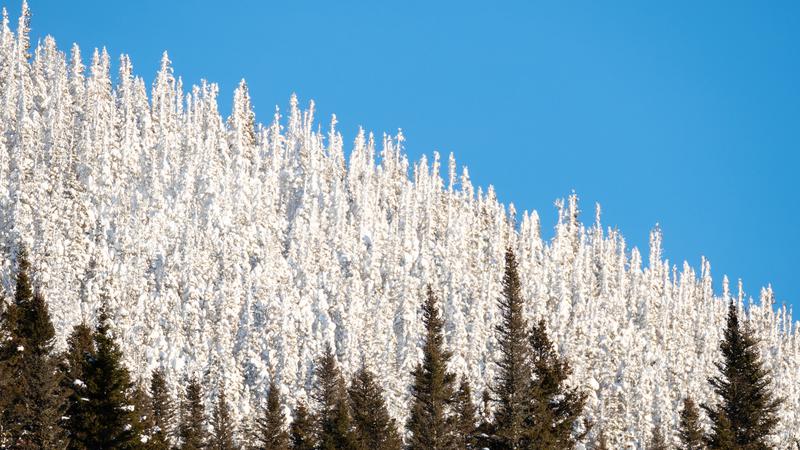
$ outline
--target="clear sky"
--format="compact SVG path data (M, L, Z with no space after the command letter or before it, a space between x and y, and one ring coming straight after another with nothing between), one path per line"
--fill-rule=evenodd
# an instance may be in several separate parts
M115 59L122 52L132 55L135 71L152 81L163 50L168 50L176 72L190 85L204 78L221 84L221 111L228 111L233 88L242 77L248 81L259 121L269 121L276 104L285 108L293 91L303 103L314 98L324 126L335 112L346 141L351 141L360 125L379 134L403 128L408 153L415 161L423 152L455 153L458 163L468 165L475 184L494 185L502 201L541 212L545 232L551 234L555 217L553 201L575 190L582 199L583 221L592 223L594 202L602 203L605 224L621 228L629 243L646 247L648 231L659 222L665 234L665 255L679 264L685 259L698 268L701 255L709 257L718 290L723 272L733 280L743 277L747 293L757 297L759 287L772 282L779 301L800 306L797 256L800 252L800 155L800 1L541 2L442 2L176 1L95 1L31 0L33 37L52 34L63 50L76 41L88 56L92 48L105 46ZM18 15L20 3L5 3L13 19Z

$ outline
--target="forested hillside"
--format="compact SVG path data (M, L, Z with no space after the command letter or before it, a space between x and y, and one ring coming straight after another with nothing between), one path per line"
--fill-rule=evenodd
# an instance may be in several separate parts
M285 110L260 109L257 121L244 80L235 91L231 117L220 116L215 83L186 87L173 72L166 52L152 87L137 76L127 55L114 61L102 48L84 56L77 46L63 52L52 37L31 44L26 9L13 31L5 14L0 29L0 275L6 301L14 297L17 252L23 242L31 258L33 283L47 299L60 350L76 323L94 323L102 301L108 304L109 320L133 377L148 381L154 368L163 368L167 387L175 396L192 376L207 386L203 399L210 410L222 381L235 419L254 414L274 380L290 408L310 400L316 360L329 344L339 368L349 377L365 365L381 377L390 414L403 424L407 418L412 370L420 361L425 335L420 306L430 284L441 299L445 347L454 353L447 368L470 381L475 404L497 374L499 305L507 246L516 252L526 320L533 325L543 318L557 351L572 365L571 384L587 389L586 418L602 427L611 448L642 444L656 425L677 429L686 395L701 403L713 399L708 379L715 375L729 301L733 300L752 326L766 367L774 372L774 390L784 397L776 442L800 440L800 343L788 310L776 306L771 288L762 289L754 302L737 283L713 293L710 262L674 263L662 258L662 233L655 227L646 256L627 245L620 231L602 226L599 206L582 223L576 194L556 203L559 213L553 238L544 240L536 211L520 213L498 201L492 188L473 187L468 170L437 154L411 163L403 152L403 135L376 137L364 130L352 139L337 133L335 116L325 130L315 122L313 102L303 108L294 96Z

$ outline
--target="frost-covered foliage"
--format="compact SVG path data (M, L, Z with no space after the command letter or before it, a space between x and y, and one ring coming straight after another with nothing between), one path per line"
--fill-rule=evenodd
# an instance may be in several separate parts
M0 274L6 295L12 287L12 259L19 242L26 242L36 269L35 279L48 300L61 347L73 324L92 320L104 296L109 300L117 336L132 372L142 378L162 366L174 391L190 376L199 376L209 388L224 381L235 418L255 414L273 374L290 406L308 397L314 360L330 342L345 374L352 374L364 360L384 379L390 412L401 420L406 412L410 374L421 353L420 306L426 283L431 283L442 298L447 346L454 352L450 369L468 377L477 399L495 374L497 306L506 245L517 250L529 321L544 317L557 347L574 365L573 381L588 389L587 416L604 430L613 449L640 445L656 424L675 430L685 393L700 402L712 399L706 380L713 372L730 292L713 294L709 262L704 260L698 272L685 263L677 268L661 258L661 232L653 231L648 262L614 230L604 230L598 218L590 227L579 222L577 197L556 204L560 213L553 240L542 240L537 212L523 213L515 225L513 207L499 203L492 188L473 188L466 168L459 173L451 155L444 179L439 155L410 164L402 150L403 135L378 139L361 131L347 151L333 120L327 133L313 124L313 104L303 111L294 97L284 116L276 112L269 126L257 124L244 81L235 92L231 117L223 119L217 110L217 85L205 82L185 92L166 55L151 89L133 73L130 58L122 55L115 75L107 52L95 50L86 69L76 45L67 56L49 37L31 48L26 13L13 33L4 14L0 34L0 240L4 254ZM800 437L800 398L796 383L800 369L800 344L786 309L775 309L771 289L764 289L758 305L746 300L740 289L736 297L763 341L763 359L775 374L776 392L787 397L779 428L781 443ZM217 393L210 388L206 400L209 406Z

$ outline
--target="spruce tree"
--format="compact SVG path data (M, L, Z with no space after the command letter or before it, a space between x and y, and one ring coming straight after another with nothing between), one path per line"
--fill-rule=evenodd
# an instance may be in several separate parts
M712 434L709 440L711 448L719 448L720 442L729 439L727 435L732 434L735 444L741 449L769 449L769 439L778 423L777 411L782 401L771 392L771 379L769 371L764 367L759 354L758 341L747 324L740 323L737 305L730 301L724 337L720 344L723 360L715 364L720 374L708 380L718 398L718 404L714 406L703 405L712 421Z
M428 286L425 300L422 306L422 317L425 328L425 337L423 347L423 360L412 372L412 377L410 414L406 428L410 432L409 450L448 450L457 448L457 439L455 435L453 408L455 397L454 385L455 375L447 371L447 364L452 354L444 349L443 322L438 307L438 300L433 292L432 288Z
M51 322L46 302L40 293L34 294L29 277L30 266L24 247L19 253L14 302L7 307L2 317L2 333L5 338L0 348L0 387L3 399L2 422L3 440L14 448L53 448L63 445L64 433L61 427L61 418L64 412L65 398L61 383L62 376L54 349L55 330Z
M472 391L469 383L465 377L461 382L458 390L456 394L455 406L456 422L456 434L458 438L458 447L465 449L478 449L478 443L477 410L472 400Z
M355 448L355 437L352 431L351 419L344 380L338 367L330 346L327 345L324 353L316 361L314 390L313 397L317 405L319 440L319 448L323 450L345 450Z
M500 323L496 327L499 349L498 370L494 381L493 390L496 404L493 439L495 447L513 450L523 448L526 434L526 422L529 412L529 404L531 400L530 386L531 374L528 358L529 352L528 331L523 309L524 303L522 296L516 258L511 248L508 248L505 255L505 269L502 286L503 290L499 300Z
M314 450L317 445L315 422L315 418L309 412L305 405L301 400L298 404L294 412L294 419L291 424L290 429L290 436L291 448L294 450Z
M148 433L148 437L147 448L154 450L167 450L171 448L171 441L175 428L175 410L174 403L167 387L165 373L163 369L155 369L152 374L149 391L151 406L151 427Z
M529 332L531 353L530 360L532 366L533 378L530 390L531 395L530 414L526 422L528 438L532 448L547 449L572 448L589 430L585 425L581 434L575 434L586 400L586 395L577 388L570 388L565 384L571 373L571 369L567 361L557 353L547 333L545 322L542 318Z
M84 398L89 427L88 433L82 443L85 448L94 449L123 449L138 448L141 443L140 432L141 432L133 396L135 386L127 369L122 362L122 354L111 333L110 319L107 304L104 303L100 311L97 324L93 336L95 350L94 355L90 356L84 369L85 387L81 392Z
M681 410L678 436L682 445L682 449L687 450L700 450L704 448L703 431L700 424L700 412L694 401L691 397L686 397L683 402L683 409Z
M402 447L395 420L390 417L386 405L383 391L372 372L363 366L354 375L348 393L353 419L356 447L361 450L377 449L398 450Z
M197 379L193 377L188 382L186 387L185 396L181 405L181 420L179 432L181 443L180 448L183 450L196 450L205 449L208 442L205 425L206 421L202 397L202 389Z
M706 438L707 447L712 450L738 450L743 448L737 443L736 434L729 419L723 409L719 408L715 411L710 412L711 423L711 432Z
M233 421L231 417L226 395L225 387L224 383L220 383L218 394L212 417L212 433L210 441L209 449L214 450L233 450L235 447L233 436L235 431Z
M89 362L95 358L95 347L91 328L84 323L75 326L67 341L67 349L62 358L62 367L63 379L62 384L68 394L66 416L64 423L68 441L67 448L71 450L81 450L86 448L85 444L92 426L89 405L84 400L86 396L85 372Z
M659 425L655 425L651 434L650 440L648 442L647 446L647 450L669 450L665 437L660 426Z
M267 403L263 410L261 417L257 418L255 429L255 434L254 438L259 450L288 450L290 446L289 435L286 430L286 419L281 407L281 396L278 387L273 380L270 384L267 399Z

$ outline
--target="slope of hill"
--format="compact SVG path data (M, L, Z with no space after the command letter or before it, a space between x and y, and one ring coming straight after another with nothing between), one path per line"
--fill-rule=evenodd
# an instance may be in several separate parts
M0 274L5 292L11 289L12 255L21 241L28 245L36 271L35 278L49 302L61 346L72 325L91 320L103 297L108 299L129 366L141 378L157 366L165 367L174 390L188 374L197 374L211 384L223 377L237 416L246 415L264 396L269 379L276 376L291 403L308 395L313 358L332 342L345 373L352 373L364 360L384 377L393 414L403 416L411 370L420 354L419 306L425 284L431 283L442 297L453 370L470 378L477 398L494 375L495 325L504 249L511 245L518 253L529 317L545 317L559 349L574 364L574 381L589 389L588 417L604 427L613 447L639 443L657 421L674 428L683 396L690 393L699 401L712 398L706 379L714 373L727 301L732 298L745 308L763 344L763 358L775 374L776 392L786 397L778 440L800 439L800 395L794 383L800 370L800 343L787 310L774 308L771 289L762 289L758 304L746 299L741 289L714 294L707 260L696 270L685 263L676 267L661 257L662 236L658 228L652 233L648 262L614 230L603 230L598 210L592 226L578 220L578 200L574 195L556 205L560 212L554 239L543 241L536 212L524 213L516 224L514 208L498 203L493 190L473 187L466 168L458 170L452 156L444 163L438 155L412 163L403 155L401 135L378 138L363 132L347 147L333 121L325 133L314 124L313 104L304 111L296 99L267 125L257 124L244 81L235 92L231 117L223 119L216 108L217 86L208 82L185 91L166 55L151 89L133 74L130 58L122 56L113 76L109 55L96 49L86 69L77 46L65 55L49 37L31 49L26 16L14 33L5 15L0 30L0 243L4 252Z

